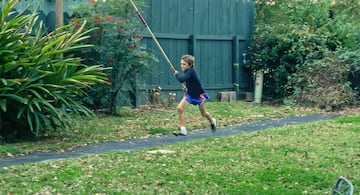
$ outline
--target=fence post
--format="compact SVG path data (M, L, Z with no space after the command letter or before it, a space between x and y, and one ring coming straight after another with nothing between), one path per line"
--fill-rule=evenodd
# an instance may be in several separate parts
M236 92L236 101L239 97L239 90L240 86L239 85L240 81L239 74L240 69L239 60L239 53L240 55L239 48L239 36L234 36L233 39L233 53L232 51L233 59L233 70L232 68L233 74L233 83L234 89Z
M261 103L262 99L263 83L263 70L261 69L257 71L256 72L255 87L254 102L257 103Z
M197 43L197 39L196 34L195 36L194 34L190 36L189 52L191 55L196 56L197 51L196 53L197 44L196 41Z

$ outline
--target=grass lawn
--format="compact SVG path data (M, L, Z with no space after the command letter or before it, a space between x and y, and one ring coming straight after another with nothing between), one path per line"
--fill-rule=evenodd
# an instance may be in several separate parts
M119 110L119 116L112 116L104 115L99 113L97 118L83 118L79 116L74 116L74 120L70 129L51 132L45 137L35 141L25 141L9 144L4 144L0 145L0 157L9 156L37 151L63 151L81 145L92 143L111 141L116 141L133 138L141 138L156 134L169 134L174 131L178 131L178 116L175 106L171 108L146 108L133 109L125 107ZM207 109L217 120L218 126L226 126L259 120L274 118L279 118L291 115L302 115L314 112L319 112L318 110L306 109L294 107L263 105L240 101L235 102L206 102ZM201 117L196 106L188 106L186 112L186 121L188 130L209 127L208 121Z
M93 156L8 167L0 169L0 194L252 194L330 194L332 188L339 176L345 176L355 185L355 194L360 192L358 188L360 184L360 115L354 114L331 120L267 129L262 131L246 133L225 137L216 137L135 151L125 152L115 152ZM55 148L66 148L82 143L131 138L147 136L153 132L160 133L167 133L177 129L177 117L175 111L123 110L123 117L107 117L103 116L92 120L79 119L72 130L51 139L37 142L44 150L53 149L46 143L56 143L61 137L68 144L60 143ZM262 119L283 117L289 115L298 115L314 112L310 110L287 107L259 106L251 103L237 102L235 103L208 103L208 110L219 119L221 126L236 124ZM190 107L187 117L192 118L189 122L193 128L207 127L207 121L201 122L195 107ZM20 151L40 149L35 147L36 143L7 145ZM153 150L170 150L174 153L149 153ZM108 128L101 128L104 124Z

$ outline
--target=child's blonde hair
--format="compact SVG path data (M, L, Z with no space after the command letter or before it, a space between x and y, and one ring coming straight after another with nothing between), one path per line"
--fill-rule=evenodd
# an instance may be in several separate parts
M195 63L195 59L194 56L187 54L185 56L184 54L181 58L181 60L183 60L188 63L191 67L194 67L195 66L194 61Z

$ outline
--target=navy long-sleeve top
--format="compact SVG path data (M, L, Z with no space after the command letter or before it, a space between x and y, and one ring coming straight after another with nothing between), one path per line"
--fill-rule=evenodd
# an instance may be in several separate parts
M185 69L184 75L181 75L177 74L176 76L177 80L181 83L186 82L187 93L190 97L195 98L199 98L200 96L200 94L205 93L204 89L203 89L199 78L194 68L190 68L186 70Z

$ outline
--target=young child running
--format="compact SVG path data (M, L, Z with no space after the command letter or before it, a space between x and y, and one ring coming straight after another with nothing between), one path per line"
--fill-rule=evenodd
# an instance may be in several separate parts
M210 99L208 95L204 90L201 85L201 83L197 74L194 67L194 63L195 59L192 55L183 55L181 58L181 69L184 73L183 75L179 75L179 72L175 70L174 74L177 79L180 83L186 82L186 87L184 88L185 94L183 98L177 106L177 110L179 115L180 125L180 133L173 133L177 136L179 135L184 136L188 134L185 127L185 109L189 104L198 105L201 115L206 118L210 123L211 128L212 132L216 132L216 122L215 118L212 118L210 114L206 110L204 102Z

